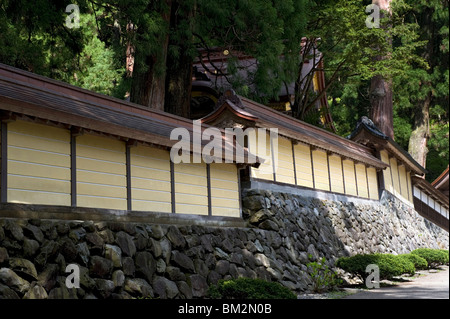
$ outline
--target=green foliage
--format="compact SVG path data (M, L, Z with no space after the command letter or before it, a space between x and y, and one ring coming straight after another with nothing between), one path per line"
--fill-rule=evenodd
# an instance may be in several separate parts
M73 77L67 79L69 83L86 89L107 95L115 95L116 91L125 71L125 64L119 65L114 62L114 53L112 49L107 47L99 38L98 30L96 28L96 21L93 12L80 15L80 26L87 39L82 51L79 56L78 70L74 72ZM124 94L116 96L123 99Z
M214 2L207 0L199 0L197 3L194 27L194 41L199 42L199 47L206 49L217 47L229 50L228 67L225 71L228 80L236 92L258 101L264 102L273 97L277 97L283 81L293 82L298 70L298 54L300 50L301 40L306 22L307 6L308 0L292 0L276 1L254 0L245 1L233 0L219 0ZM255 57L259 63L248 68L236 64L238 57L233 55L237 52ZM240 76L239 71L246 73L245 80ZM285 59L279 59L280 55L284 55Z
M348 272L358 276L362 279L367 276L366 269L368 265L373 264L377 265L379 267L380 275L380 280L387 279L392 279L392 278L406 273L411 275L415 273L414 264L406 258L397 256L390 254L359 254L351 257L342 257L337 260L336 266Z
M415 123L417 116L425 106L425 98L431 93L430 116L430 138L428 142L429 152L427 158L428 181L432 181L447 167L449 160L448 132L449 114L449 100L448 89L449 85L448 2L439 0L422 1L410 0L392 0L393 17L388 29L385 33L392 36L392 52L388 53L389 59L382 61L376 65L363 59L361 69L365 72L360 72L357 68L353 68L345 75L341 73L339 78L327 93L331 104L331 110L337 132L340 136L347 136L354 128L358 119L362 116L369 114L370 100L370 77L376 73L384 75L389 75L392 80L394 115L394 126L395 140L407 151L411 133L420 122ZM341 45L332 49L329 55L325 56L325 68L332 68L326 74L328 80L332 75L333 66L340 60L340 55L335 55L336 50L340 50L342 45L346 45L349 41L343 41ZM364 34L367 30L359 31L357 27L352 27L354 34ZM330 31L331 37L341 35ZM366 1L362 6L372 3Z
M211 285L208 293L211 298L220 299L296 299L296 295L287 288L276 282L269 282L261 279L241 278L236 279L226 280L220 280L217 285Z
M416 254L411 254L413 253L409 254L405 254L399 255L401 258L405 258L409 260L409 261L413 263L416 270L423 270L428 269L428 264L426 260L426 259L423 258Z
M80 29L66 29L65 24L65 3L57 0L15 0L13 1L2 1L0 7L0 62L58 79L67 79L67 75L77 68L77 55L82 51L85 39Z
M326 265L326 260L324 256L322 259L316 262L311 262L307 264L309 270L309 274L313 282L313 291L319 293L326 291L335 289L338 285L342 283L342 280L338 278L337 274L333 271Z
M430 138L428 142L428 146L429 152L427 158L427 169L429 172L426 177L429 182L434 181L443 171L449 163L450 158L449 155L449 127L448 116L446 120L444 115L441 120L432 120L430 130L431 134ZM436 111L437 107L433 110ZM435 115L430 115L433 117Z
M433 249L427 248L420 248L411 252L411 254L414 254L419 256L423 258L427 261L428 265L429 269L430 268L449 263L449 254L448 250Z
M113 50L100 40L94 11L89 7L85 1L72 1L80 6L80 27L70 29L65 26L65 20L69 13L64 12L68 3L54 0L37 1L17 0L17 1L4 1L0 7L0 62L55 79L64 81L74 85L108 95L114 95L124 73L125 65L114 60L115 56Z

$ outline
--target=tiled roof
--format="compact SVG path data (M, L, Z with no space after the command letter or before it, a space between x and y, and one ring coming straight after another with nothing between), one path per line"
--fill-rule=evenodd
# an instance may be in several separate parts
M169 139L173 128L185 128L193 135L193 121L167 113L147 108L122 100L99 94L39 75L17 69L0 63L0 111L2 116L23 116L61 123L69 127L73 126L89 131L94 131L119 137L125 140L129 139L168 148L172 147L177 141ZM223 133L223 154L228 149L234 149L233 143L227 140ZM206 129L209 125L203 125L202 129ZM203 146L210 141L202 141ZM242 158L239 162L243 162Z
M225 92L225 97L220 101L217 109L208 115L201 119L205 123L212 124L226 112L230 112L235 116L243 120L252 122L255 126L267 128L278 128L278 133L299 142L308 144L314 147L322 149L339 155L383 170L387 165L372 155L371 150L363 145L344 138L325 130L301 121L246 98L234 95L232 91Z

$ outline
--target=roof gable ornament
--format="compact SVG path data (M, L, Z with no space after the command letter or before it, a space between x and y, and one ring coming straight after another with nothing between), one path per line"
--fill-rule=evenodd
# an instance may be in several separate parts
M412 158L412 156L390 137L385 134L367 117L363 115L357 123L355 130L346 138L365 145L372 145L376 150L385 149L392 154L391 155L397 158L401 163L406 164L408 168L415 172L416 174L423 175L427 173L426 169L424 168Z
M236 106L243 109L245 108L241 100L234 90L230 89L226 91L225 91L223 95L218 99L218 101L216 105L216 109L223 105L225 102L229 101L233 103Z
M364 116L360 118L360 119L357 123L355 130L346 138L351 139L356 136L359 131L364 127L368 130L374 135L383 139L388 139L388 136L383 133L373 122L373 121L366 116Z

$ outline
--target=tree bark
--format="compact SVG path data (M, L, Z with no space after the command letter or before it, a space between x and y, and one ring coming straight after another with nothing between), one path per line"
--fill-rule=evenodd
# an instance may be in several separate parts
M192 59L183 55L179 61L179 68L174 68L172 63L169 63L167 72L166 81L165 110L167 112L187 118L190 118L190 103L192 83Z
M429 117L429 111L432 97L430 92L428 93L423 103L416 108L415 116L414 129L411 134L409 142L408 151L413 158L423 167L426 168L426 162L428 151L427 144L430 136Z
M131 90L130 95L130 101L150 108L164 111L165 89L166 66L167 56L167 52L169 40L169 34L168 30L161 37L159 45L160 46L158 54L152 55L147 55L141 52L138 52L139 48L136 48L136 52L137 56L145 61L146 68L142 68L139 63L135 63L134 65ZM166 4L168 9L161 13L163 19L169 26L172 4L172 0L166 0ZM139 27L137 32L145 32L147 31Z
M371 107L370 110L370 117L376 126L386 135L393 139L394 139L393 121L393 103L392 82L380 76L376 76L371 79L370 93L371 91L370 98Z
M188 54L189 50L189 46L192 41L192 38L183 37L180 42L178 38L176 43L173 39L169 39L169 45L175 45L180 46L179 49L180 54L177 58L169 54L167 62L167 71L165 85L166 92L165 99L165 111L177 115L187 118L190 118L190 103L192 83L192 68L193 58ZM194 7L188 8L188 12L181 17L177 14L180 4L178 1L174 1L172 8L172 12L170 22L170 29L176 29L179 25L181 18L191 22L194 12Z
M380 76L376 76L371 79L370 94L370 112L369 116L373 122L384 134L393 139L394 139L393 118L393 103L392 82L390 79L386 79ZM385 11L389 14L391 14L391 10L390 6L391 0L373 0L372 3L378 5L380 9ZM387 57L380 56L375 59L377 60L381 60ZM387 40L391 45L392 39L388 37ZM383 18L384 13L380 12L380 19ZM389 28L389 26L385 26L384 28Z

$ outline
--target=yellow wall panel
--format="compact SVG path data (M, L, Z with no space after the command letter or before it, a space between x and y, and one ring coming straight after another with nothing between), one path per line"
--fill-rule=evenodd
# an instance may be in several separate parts
M176 182L175 187L175 192L177 197L177 194L190 194L200 196L207 196L208 193L206 185L198 185ZM205 181L206 183L206 178Z
M218 207L213 207L212 214L214 216L236 217L240 217L239 211L240 210L236 208Z
M350 160L344 160L343 163L344 175L344 179L346 194L349 195L357 196L356 182L355 177L355 169L354 162Z
M77 137L77 145L83 145L98 149L103 150L110 152L122 153L125 152L125 146L124 142L109 138L93 135L86 134Z
M176 213L183 214L205 215L208 215L208 207L204 205L196 205L179 203L177 202L175 206Z
M21 135L14 132L8 132L8 147L19 147L27 149L36 150L42 150L46 152L61 153L66 154L69 149L70 151L70 136L66 142L57 139L53 140L41 138L38 136ZM45 130L46 126L43 126L43 130Z
M98 160L87 158L77 157L77 168L90 171L105 173L120 175L126 175L126 167L124 162L122 163L113 162L102 160Z
M170 171L166 170L154 169L146 167L131 166L131 171L132 177L138 177L142 179L154 180L159 181L163 181L170 182Z
M312 154L313 154L314 179L315 183L315 188L328 191L330 190L329 183L328 171L327 156L326 152L320 151L315 149Z
M238 176L237 167L232 164L211 164L210 167L211 203L211 212L213 216L219 216L240 217L240 201Z
M355 167L357 179L358 195L359 197L363 197L368 198L369 196L367 185L367 181L366 170L365 166L361 164L356 164Z
M277 182L287 183L288 184L295 185L295 178L293 174L293 169L286 169L278 167L277 172L276 178Z
M168 213L172 212L171 191L170 155L168 151L144 146L139 146L130 148L131 184L132 210L165 212Z
M378 188L378 182L376 169L372 167L368 167L367 170L367 174L369 186L369 198L372 199L377 200L379 199Z
M151 190L160 191L166 191L170 192L171 188L170 181L153 180L145 178L132 177L131 182L132 190L135 189Z
M212 163L210 167L211 173L211 175L214 176L213 178L219 181L237 182L237 172L236 168L233 172L225 171L221 169L220 170L220 166L213 166ZM218 165L231 165L229 164L215 164Z
M297 185L312 188L313 186L313 181L311 161L310 147L307 145L299 144L294 145L295 159L296 173L297 181Z
M228 175L230 178L230 180L235 180L236 178L231 177L236 174L237 174L237 167L234 165L230 164L214 163L214 162L210 164L211 169L214 169L215 171L215 176L218 172L219 171L224 171L232 174Z
M53 205L66 206L70 205L71 198L70 194L55 193L47 192L35 191L31 191L15 189L10 188L7 192L8 202L17 203L31 204L40 205Z
M122 175L110 174L97 172L77 170L77 182L96 183L103 183L108 185L117 186L126 186L126 176Z
M8 122L8 133L14 132L31 136L39 137L45 139L55 140L59 140L65 142L70 138L70 131L56 127L29 122L21 121Z
M213 188L217 188L231 190L237 190L237 182L233 181L227 181L223 180L211 179L211 187Z
M22 121L15 121L7 124L8 136L8 174L7 178L8 188L7 196L9 202L17 202L33 204L64 205L70 205L70 134L68 130L49 126Z
M58 166L43 165L31 163L8 160L8 174L15 175L30 176L37 177L58 179L65 180L70 180L70 168L56 167Z
M391 169L390 166L383 170L384 188L392 193L394 193L394 187L392 181L391 173ZM380 153L381 159L383 162L389 165L390 165L389 156L387 152L388 151L382 150Z
M154 190L138 189L133 189L132 192L132 196L133 200L141 200L159 202L164 202L170 204L171 204L171 192L169 191L158 191Z
M182 163L174 165L175 193L175 209L176 213L189 214L193 214L208 215L208 204L207 177L206 164L202 163Z
M126 186L113 186L101 184L77 183L77 195L86 195L97 196L117 198L126 199Z
M182 184L197 186L201 186L206 187L206 176L199 176L186 174L182 174L177 172L175 172L175 185Z
M87 134L76 137L77 171L77 206L84 207L92 207L112 209L127 209L126 170L126 164L125 143L117 140Z
M183 174L188 176L193 176L206 177L206 164L202 163L180 163L178 164L174 164L175 172L177 174Z
M138 168L149 168L153 170L169 171L170 169L170 158L165 159L161 159L149 156L147 157L140 156L133 153L133 148L131 148L132 160L132 166Z
M400 189L399 176L397 164L397 160L395 158L391 158L390 160L392 177L393 182L394 194L401 194Z
M279 182L291 184L295 184L294 165L293 160L292 149L292 145L290 140L279 137L278 140L278 157L276 165L276 180Z
M212 188L211 191L211 196L215 198L222 198L235 200L238 205L237 206L239 206L239 191L238 193L237 189L233 190L229 190L216 188ZM234 208L236 205L233 205Z
M212 207L218 207L235 208L237 211L239 208L239 202L233 199L226 198L212 197L212 203L213 201Z
M257 140L253 141L249 138L249 151L265 160L258 168L251 167L251 177L262 179L274 181L273 174L273 165L271 147L270 134L265 133L265 139L261 138L261 142L259 139L259 133L260 132L256 131L256 139ZM264 147L264 141L265 143L265 151L263 151ZM262 144L260 147L259 142Z
M127 208L127 203L126 199L113 198L109 197L84 196L77 196L77 206L82 207L103 208L107 209L111 209L126 210Z
M12 146L8 148L8 159L10 160L23 161L25 158L28 163L41 164L49 164L53 166L62 167L66 168L70 166L70 154L65 154L51 153L39 150L27 149Z
M139 157L142 157L144 161L142 162L144 163L146 162L146 158L150 157L154 159L158 159L163 160L166 164L168 159L169 161L170 159L170 153L166 150L150 147L142 146L138 146L136 147L132 147L131 150L131 154L135 155L135 160L138 160Z
M11 175L8 181L8 187L11 189L15 189L37 191L50 192L70 194L71 188L70 181L57 179L41 178L17 175Z
M411 183L411 174L408 170L407 175L408 191L409 191L408 194L408 198L410 202L413 202L413 189Z
M282 162L282 165L278 164L280 166L293 169L293 163L292 152L288 153L284 153L280 152L282 151L279 147L278 160L278 161Z
M405 199L408 199L408 192L407 179L406 170L404 165L399 165L398 168L400 182L401 194Z
M341 159L339 156L333 155L329 157L330 174L331 182L331 191L338 193L344 193L343 177L342 170L342 166Z
M152 201L142 200L133 199L132 206L133 210L138 211L149 211L167 213L171 213L171 203L163 202Z

